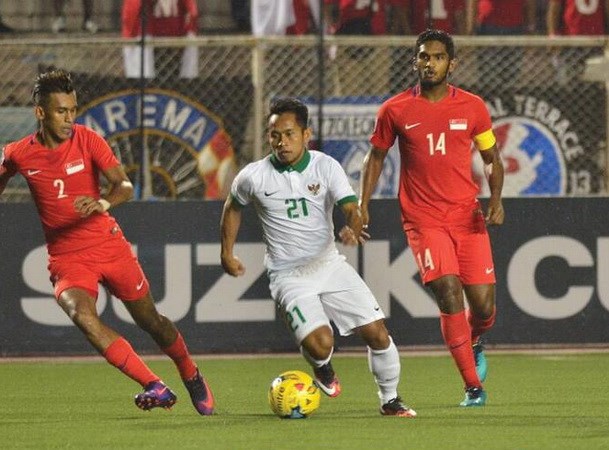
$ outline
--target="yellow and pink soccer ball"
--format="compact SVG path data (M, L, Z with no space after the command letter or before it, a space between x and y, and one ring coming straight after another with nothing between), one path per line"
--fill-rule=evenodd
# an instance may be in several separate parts
M292 370L281 373L271 383L268 393L268 398L269 404L273 412L278 416L282 418L305 418L318 409L320 404L320 393L319 389L315 384L311 376L301 371L296 370Z

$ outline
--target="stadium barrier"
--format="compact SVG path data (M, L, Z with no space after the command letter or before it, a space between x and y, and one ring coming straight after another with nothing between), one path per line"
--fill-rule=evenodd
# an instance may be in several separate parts
M562 198L505 199L506 223L491 230L497 279L497 322L486 341L492 345L525 346L602 344L609 341L609 280L605 274L609 272L609 213L604 198ZM195 353L233 352L293 351L295 347L271 300L262 261L264 250L260 229L252 208L246 208L236 251L248 269L243 277L234 278L224 274L220 266L219 224L222 202L185 201L181 202L131 202L113 211L133 245L147 274L159 309L177 323ZM46 251L34 205L30 203L2 203L0 207L0 221L3 225L0 293L0 356L93 354L93 350L54 301L47 271ZM341 248L351 263L360 270L388 317L388 327L399 346L441 345L438 311L430 292L420 285L415 261L405 243L396 200L374 200L371 205L371 241L361 248ZM97 306L103 320L128 337L137 349L150 353L158 353L153 341L134 325L121 303L100 289ZM340 338L338 347L362 345L356 338ZM337 214L337 231L342 221Z
M138 187L139 199L222 199L236 169L266 153L264 139L265 113L269 100L278 96L299 96L311 106L314 146L338 158L356 184L359 174L359 167L378 107L384 99L417 82L412 66L414 37L326 37L321 52L316 36L255 38L251 36L202 36L190 39L149 39L144 49L154 56L153 78L126 78L125 64L142 55L137 41L117 38L71 36L67 38L3 40L0 55L0 145L36 129L30 105L30 89L37 71L51 64L68 69L74 74L81 108L79 120L97 129L109 140ZM608 37L576 37L549 39L543 36L501 37L460 37L456 38L459 65L450 82L483 96L490 110L506 166L505 196L579 196L607 194L607 82L585 80L585 61L609 53ZM377 195L381 197L395 196L397 156L392 155ZM29 196L23 179L15 179L2 197L3 201L27 201ZM483 176L478 157L473 169L480 180ZM188 70L181 71L185 60Z

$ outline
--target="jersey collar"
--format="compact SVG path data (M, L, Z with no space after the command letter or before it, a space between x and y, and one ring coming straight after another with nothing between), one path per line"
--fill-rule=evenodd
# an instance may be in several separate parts
M284 165L278 160L274 154L271 154L270 161L276 170L280 172L286 172L296 171L302 173L308 165L310 161L311 157L310 152L306 148L304 154L300 161L293 165Z

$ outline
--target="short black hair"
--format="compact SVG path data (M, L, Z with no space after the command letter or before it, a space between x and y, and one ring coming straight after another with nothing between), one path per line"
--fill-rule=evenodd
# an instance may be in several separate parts
M47 102L50 94L55 93L70 93L75 90L70 73L65 70L51 66L37 76L35 82L32 92L32 98L35 105L45 105Z
M303 129L308 128L309 118L309 114L307 106L299 100L291 97L283 98L276 99L271 102L269 114L267 118L267 123L271 116L277 114L277 115L290 112L295 114L297 124Z
M454 42L452 36L446 32L442 30L432 29L428 29L418 35L415 46L415 59L419 52L420 46L429 41L438 41L444 44L450 61L454 59L456 55Z

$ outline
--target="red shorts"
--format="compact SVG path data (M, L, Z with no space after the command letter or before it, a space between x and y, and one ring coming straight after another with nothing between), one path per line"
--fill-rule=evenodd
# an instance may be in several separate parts
M77 287L86 290L96 297L98 292L98 283L103 283L115 297L125 301L131 301L138 300L146 295L149 289L149 283L129 243L120 231L101 244L75 252L66 253L50 257L48 267L54 288L56 298L58 298L64 290Z
M495 284L494 266L489 236L484 225L473 223L469 225L448 225L443 227L425 228L411 228L405 230L409 245L417 263L423 283L427 283L446 275L456 275L464 285L487 284Z

